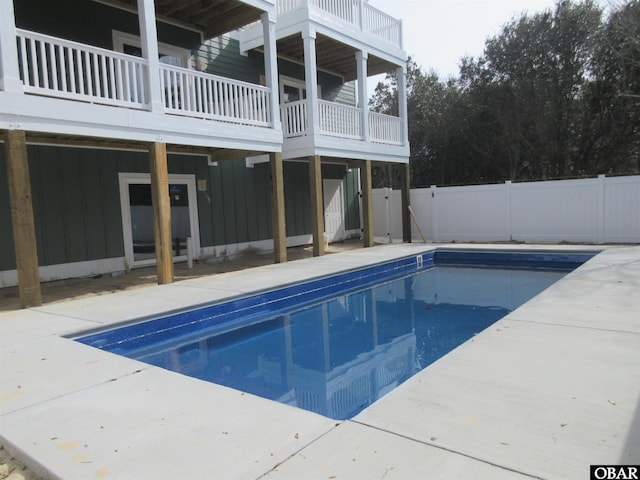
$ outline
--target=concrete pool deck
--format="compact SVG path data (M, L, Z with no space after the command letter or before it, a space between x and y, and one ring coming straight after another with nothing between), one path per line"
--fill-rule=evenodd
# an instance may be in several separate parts
M116 478L121 479L272 479L394 479L509 478L589 479L589 464L640 464L640 247L627 247L394 244L182 281L176 283L0 313L0 445L27 464L33 476L68 479ZM527 303L412 378L349 421L338 421L104 352L62 337L67 335L144 316L393 259L444 246L448 248L552 250L603 250L600 254Z

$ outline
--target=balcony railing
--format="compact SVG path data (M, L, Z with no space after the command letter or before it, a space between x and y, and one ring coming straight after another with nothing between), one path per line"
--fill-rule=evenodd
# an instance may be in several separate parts
M143 59L136 57L22 30L18 30L18 50L20 69L25 92L94 103L120 106L128 108L143 109L146 103L144 80L147 74L147 67Z
M358 108L320 100L318 104L319 116L319 134L349 139L364 140L362 124L362 111ZM368 119L369 125L368 140L372 142L399 146L403 145L403 122L401 118L368 111ZM282 106L282 121L285 138L301 137L308 134L308 99L289 103Z
M133 109L147 109L150 96L146 90L146 80L149 73L147 62L142 58L18 29L18 55L22 82L26 93L49 96L91 103L115 106ZM269 106L271 93L267 87L246 83L162 63L159 70L162 98L166 113L257 126L271 126L272 117Z
M369 132L370 140L374 142L396 145L403 145L403 123L401 118L369 111Z
M307 101L305 100L288 103L282 106L282 115L283 129L285 138L289 138L293 137L302 136L307 134L307 121L308 117L307 110Z
M402 35L401 21L392 17L372 6L363 0L277 0L277 14L284 14L307 5L311 5L344 21L359 28L364 32L374 35L397 46L402 47L401 39Z
M347 138L362 139L361 116L361 110L357 108L324 101L319 101L320 130L323 134Z
M224 121L232 121L249 125L268 126L271 121L269 105L271 93L268 88L248 83L202 73L179 67L164 64L160 66L161 88L165 94L163 100L167 112L177 114Z

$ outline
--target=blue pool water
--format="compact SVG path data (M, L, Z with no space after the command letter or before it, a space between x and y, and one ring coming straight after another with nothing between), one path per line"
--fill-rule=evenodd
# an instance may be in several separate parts
M513 254L488 257L471 253L441 251L375 266L197 309L178 313L82 337L79 341L177 372L313 411L335 419L350 418L400 384L543 290L588 258L592 254L538 254L513 258Z

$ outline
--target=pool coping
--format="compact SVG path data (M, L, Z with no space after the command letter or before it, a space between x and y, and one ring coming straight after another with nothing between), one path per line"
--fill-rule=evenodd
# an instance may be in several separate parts
M640 374L628 366L640 364L640 310L640 247L569 245L394 244L286 263L29 309L1 313L0 443L27 463L34 473L51 478L206 478L213 470L222 478L374 478L413 478L425 471L434 472L433 478L465 477L483 471L493 478L584 478L590 464L640 463L640 382ZM438 361L350 421L339 422L233 390L192 379L75 343L63 337L99 326L271 287L445 247L449 249L560 251L603 250L590 261L492 327ZM545 345L544 366L518 354L535 351ZM534 372L532 386L521 382L518 372L523 366ZM504 375L489 378L486 367L500 363ZM582 366L592 353L599 361L586 374ZM551 366L563 364L561 384L556 384ZM569 384L578 394L564 393ZM500 406L481 402L490 398ZM542 391L546 382L555 389ZM463 390L469 397L455 398Z

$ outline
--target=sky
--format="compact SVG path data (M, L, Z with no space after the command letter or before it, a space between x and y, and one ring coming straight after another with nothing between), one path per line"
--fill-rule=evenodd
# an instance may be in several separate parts
M457 76L459 59L467 54L476 57L482 53L485 40L489 37L499 33L502 26L514 17L525 11L531 14L548 9L553 9L554 0L369 0L370 4L390 15L403 21L404 49L425 72L434 69L443 79L449 76Z

